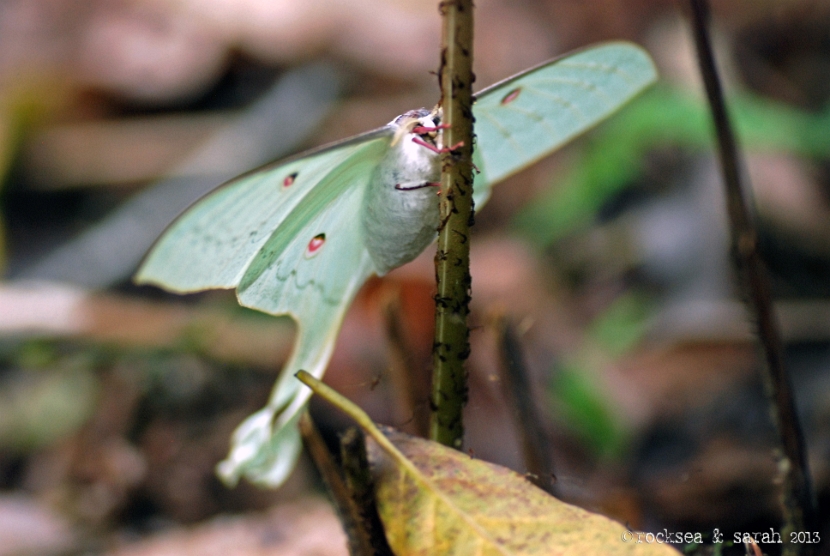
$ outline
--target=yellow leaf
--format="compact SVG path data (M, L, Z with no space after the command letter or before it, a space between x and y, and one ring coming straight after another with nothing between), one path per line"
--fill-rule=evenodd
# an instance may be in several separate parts
M359 407L304 371L299 371L296 376L316 393L352 417L372 440L367 440L376 488L376 501L389 543L396 556L484 556L491 555L514 556L546 555L555 556L678 556L678 552L671 546L630 532L620 524L608 518L562 502L531 484L522 476L504 467L478 460L434 442L410 436L386 427L381 431Z
M389 428L383 428L383 432L396 449L394 453L373 441L370 452L375 473L377 504L390 546L397 556L422 555L573 555L577 556L608 555L677 556L678 552L668 545L654 542L637 544L625 527L611 519L562 502L531 484L522 476L509 469L479 460L434 442L409 436Z

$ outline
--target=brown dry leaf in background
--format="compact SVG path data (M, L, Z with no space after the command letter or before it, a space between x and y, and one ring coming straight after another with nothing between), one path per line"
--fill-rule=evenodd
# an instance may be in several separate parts
M307 499L300 502L281 504L262 516L251 515L234 517L221 517L199 526L188 529L183 528L163 533L142 541L125 545L110 552L108 556L198 556L211 555L236 556L263 556L270 555L291 556L343 556L347 554L346 539L339 522L330 506L321 500Z
M85 289L52 282L41 281L0 284L0 337L11 337L52 339L71 338L123 349L139 348L170 349L182 345L188 345L220 361L243 364L265 369L272 369L282 364L290 348L290 324L284 319L265 319L243 315L230 315L218 305L211 309L193 308L181 303L145 302L118 295L97 293Z
M386 428L383 432L400 452L392 453L371 442L371 459L376 471L376 492L378 508L392 549L398 556L426 554L478 555L487 554L517 555L570 554L582 556L613 554L648 555L677 554L673 547L663 544L640 544L625 541L627 531L624 526L608 518L562 502L534 486L522 476L506 468L475 459L458 451Z

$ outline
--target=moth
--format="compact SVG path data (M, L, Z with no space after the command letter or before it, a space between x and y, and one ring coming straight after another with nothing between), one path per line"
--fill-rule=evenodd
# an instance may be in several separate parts
M300 368L320 378L329 362L344 315L362 284L373 274L381 275L415 258L435 239L439 215L435 184L440 181L440 153L453 147L444 145L441 107L408 111L381 128L259 168L226 183L196 202L172 223L145 258L134 280L141 284L154 284L172 292L182 293L213 289L235 289L240 304L275 315L290 315L297 323L296 343L265 407L246 419L233 434L231 452L216 470L226 483L233 485L243 476L257 484L279 486L292 470L302 447L297 422L310 393L294 376ZM612 114L656 79L656 71L648 54L636 45L618 42L599 45L535 67L481 91L475 96L474 203L478 209L487 202L492 185L531 164Z

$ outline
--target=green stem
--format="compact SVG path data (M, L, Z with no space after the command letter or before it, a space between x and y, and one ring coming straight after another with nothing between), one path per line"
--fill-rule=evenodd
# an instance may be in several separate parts
M414 465L408 461L375 424L368 415L356 404L345 397L304 370L300 370L295 374L296 378L312 390L314 394L318 395L339 409L351 418L363 431L374 439L381 448L411 470L415 470Z
M467 376L463 365L470 352L468 321L471 280L469 269L469 227L473 221L472 112L472 85L473 11L472 0L441 1L440 7L443 18L443 40L440 77L442 93L443 123L451 126L443 132L444 146L460 146L443 155L442 166L439 237L435 260L437 285L435 338L433 352L433 381L431 401L430 439L460 449L463 438L462 412L467 399Z

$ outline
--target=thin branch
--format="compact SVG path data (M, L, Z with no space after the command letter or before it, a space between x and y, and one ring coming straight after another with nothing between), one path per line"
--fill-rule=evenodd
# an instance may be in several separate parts
M781 534L787 543L790 532L809 531L816 522L814 501L804 440L796 409L789 376L785 368L781 335L773 310L768 281L758 248L757 233L744 196L737 144L728 115L708 33L709 6L707 0L690 0L694 35L697 48L698 59L715 125L722 171L725 183L733 253L736 260L743 293L755 322L764 357L763 376L771 413L780 438L781 448L779 467L783 476L783 506L785 522ZM805 554L810 545L785 545L783 554Z
M472 0L441 1L440 7L443 18L443 40L440 78L442 93L443 123L450 126L443 134L444 145L461 145L442 156L442 167L439 238L435 261L437 286L436 303L436 325L433 352L433 383L431 399L430 439L460 449L463 438L462 412L467 398L467 376L463 365L469 354L469 330L467 324L471 286L469 267L469 227L473 221L472 184L473 180L472 153L472 81L473 9Z
M505 397L515 417L516 427L520 436L525 464L529 474L529 480L550 494L554 493L555 476L551 462L548 437L543 426L543 420L536 408L534 390L530 383L518 336L508 316L500 315L496 319L496 328L499 338L500 365Z
M355 426L347 430L341 438L341 458L346 486L354 508L360 521L360 531L367 536L367 541L370 547L372 556L394 556L388 543L375 501L374 483L370 470L366 451L365 438L361 430Z
M301 416L299 424L302 437L306 447L323 479L347 536L350 556L372 556L376 554L373 534L377 536L377 531L373 531L365 525L364 515L369 513L356 503L349 488L341 475L340 471L309 414L306 412ZM369 500L372 505L374 508L373 500ZM381 527L380 534L384 535ZM378 554L387 554L380 551Z
M385 328L390 354L390 373L394 390L394 409L396 422L409 425L416 436L427 437L429 429L429 414L424 410L427 397L427 385L416 361L412 354L412 350L408 342L402 315L400 294L398 290L392 295L387 296L382 303Z

